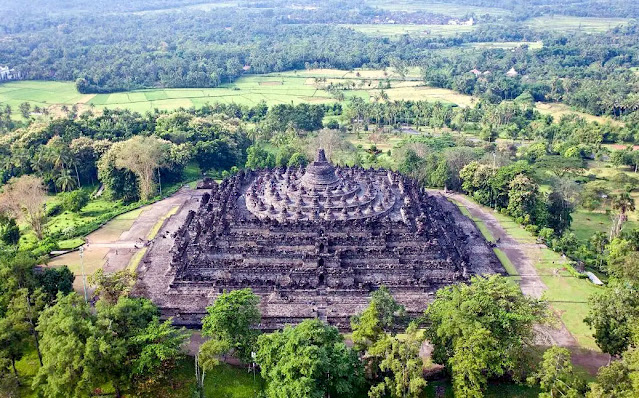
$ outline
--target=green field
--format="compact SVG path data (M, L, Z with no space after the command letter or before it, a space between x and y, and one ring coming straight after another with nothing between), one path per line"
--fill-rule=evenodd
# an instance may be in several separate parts
M569 33L572 32L599 33L609 30L619 25L627 24L630 20L621 18L592 18L582 17L560 16L542 16L530 20L525 24L534 29L549 31L556 31Z
M357 97L368 99L378 93L377 82L382 80L391 82L391 89L384 89L390 100L415 100L436 101L461 106L472 106L478 101L475 97L447 89L425 86L422 81L422 73L419 68L413 67L408 69L405 81L400 79L391 67L385 70L373 69L356 69L351 71L334 69L315 69L258 75L247 75L230 84L226 84L216 88L192 88L147 89L107 94L79 94L73 82L27 81L19 81L0 84L0 105L9 104L14 110L13 117L20 118L18 108L21 103L28 102L35 106L46 108L53 114L62 114L61 107L77 105L80 112L94 108L98 110L122 108L144 113L155 109L170 110L180 108L201 107L207 104L220 103L232 103L251 106L263 101L270 105L285 103L328 103L337 101L330 93L322 88L326 83L318 83L315 79L324 78L329 83L352 82L359 84L365 81L366 85L357 89L343 91L346 98ZM621 124L621 122L572 110L568 105L556 103L538 103L534 106L542 113L553 115L557 120L565 114L575 114L588 120L603 123Z
M345 24L340 26L346 27L370 36L378 37L395 38L405 34L408 34L421 37L451 37L463 33L467 33L476 29L476 25L428 25L398 24Z
M448 15L452 17L464 17L470 14L485 15L483 14L498 15L509 15L510 11L505 9L490 7L482 7L458 4L450 4L435 2L425 2L417 0L401 0L397 1L389 0L373 0L370 5L384 9L394 11L404 11L409 12L422 11L439 14Z
M245 105L254 105L263 100L270 105L281 103L322 103L335 101L329 92L317 88L313 83L308 81L309 76L291 74L250 76L242 77L235 82L215 88L171 89L150 89L108 94L79 94L72 82L26 81L10 82L0 85L0 103L10 105L18 114L17 107L24 102L29 102L34 106L51 108L54 113L63 105L69 106L77 104L81 111L93 107L97 109L110 108L125 108L140 112L151 111L156 108L162 110L169 110L181 107L200 107L208 103L235 103ZM346 96L361 96L368 99L366 91L353 90L345 92Z

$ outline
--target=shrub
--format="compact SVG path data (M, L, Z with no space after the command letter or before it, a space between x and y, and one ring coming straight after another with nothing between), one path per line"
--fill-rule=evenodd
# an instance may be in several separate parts
M89 193L87 191L80 189L74 191L62 194L62 206L66 211L75 212L79 212L82 208L88 204L90 197Z

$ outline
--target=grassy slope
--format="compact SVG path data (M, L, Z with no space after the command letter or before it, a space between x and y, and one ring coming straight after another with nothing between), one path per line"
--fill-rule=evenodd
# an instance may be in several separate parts
M557 253L547 248L540 248L525 253L533 260L537 272L548 289L544 294L544 298L550 302L552 308L557 312L568 329L582 347L597 350L590 328L583 321L589 311L588 298L600 289L585 279L578 279L563 269L567 260ZM518 241L522 243L536 243L536 238L513 221L510 217L494 212L495 216L506 231Z

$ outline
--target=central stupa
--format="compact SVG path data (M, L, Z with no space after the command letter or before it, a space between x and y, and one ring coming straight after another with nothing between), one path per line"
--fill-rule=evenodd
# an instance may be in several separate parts
M476 274L503 273L501 264L474 225L456 207L439 195L430 195L413 180L391 171L332 166L320 148L314 161L305 168L281 168L251 171L245 170L209 189L198 191L163 227L138 268L139 279L135 293L151 298L160 308L164 317L174 317L174 323L197 326L206 309L221 292L249 287L261 297L262 329L273 329L308 318L318 317L343 329L349 328L349 317L365 308L371 292L385 284L412 315L422 313L438 287L466 280Z
M327 161L323 150L320 149L314 162L305 169L274 170L257 177L249 187L246 194L246 208L260 219L273 219L281 222L309 220L350 220L374 217L389 213L395 205L398 196L392 188L393 176L387 173L376 173L361 174L357 169L337 169Z

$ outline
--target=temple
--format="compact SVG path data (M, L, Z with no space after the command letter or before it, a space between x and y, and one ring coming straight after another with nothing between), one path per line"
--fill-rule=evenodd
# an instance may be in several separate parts
M349 318L366 307L371 292L385 284L410 314L420 314L427 306L437 289L446 285L467 280L472 276L505 272L492 250L471 221L442 196L429 194L413 180L392 171L333 166L320 148L315 160L305 168L282 168L255 171L245 170L219 184L209 180L163 226L138 268L139 279L135 289L136 294L148 297L159 306L164 317L172 317L176 324L198 327L207 306L222 292L248 287L261 297L262 329L271 330L309 318L320 318L344 330L349 328Z

